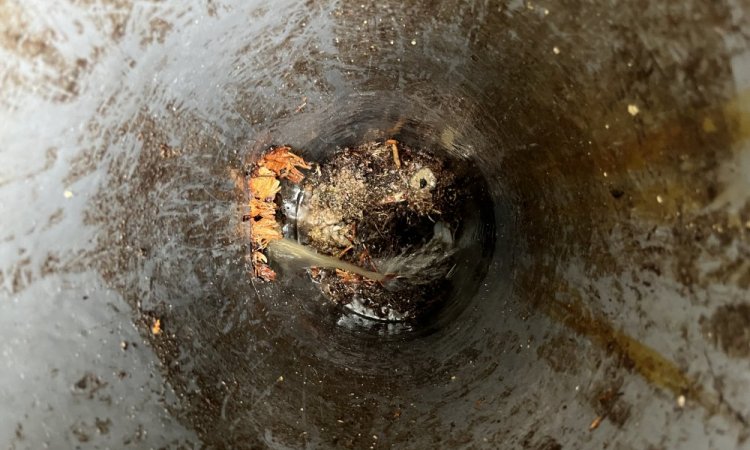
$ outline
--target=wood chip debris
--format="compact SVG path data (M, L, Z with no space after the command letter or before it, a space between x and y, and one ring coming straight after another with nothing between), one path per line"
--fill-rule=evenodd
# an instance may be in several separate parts
M303 108L307 105L307 102L308 98L303 96L302 103L296 108L295 113L297 113L301 112Z
M589 431L593 431L599 427L604 418L604 416L599 415L592 421L589 427Z
M160 319L155 319L151 328L152 334L157 335L161 333L161 323Z
M267 153L259 162L259 166L272 170L280 179L287 179L296 184L300 183L304 179L304 175L296 168L310 169L312 167L300 157L291 152L291 147L282 146L274 149Z
M248 181L250 213L247 217L250 223L250 235L252 247L251 259L254 276L267 282L275 280L277 274L267 265L268 261L263 252L271 241L282 239L281 225L276 220L277 205L276 198L281 189L280 179L287 179L296 184L303 180L304 176L297 168L310 169L311 167L304 159L291 152L291 148L287 146L281 146L270 149L256 164Z
M334 269L337 276L343 283L350 284L358 284L362 283L368 286L372 286L376 284L376 281L351 272L339 269Z
M358 283L362 281L362 277L356 274L346 271L339 269L335 269L336 274L343 282L348 283Z
M397 148L398 141L394 139L387 139L386 144L391 146L393 159L397 169L401 169L401 162L399 157L398 146Z

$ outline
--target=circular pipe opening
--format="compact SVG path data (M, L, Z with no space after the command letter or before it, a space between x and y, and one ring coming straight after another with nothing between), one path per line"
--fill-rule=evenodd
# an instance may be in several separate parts
M284 235L283 248L271 244L271 263L281 262L287 283L307 284L314 298L316 289L345 312L335 322L350 327L366 326L400 332L424 330L436 323L445 323L470 304L489 265L494 247L495 214L488 187L479 168L471 161L443 148L433 149L414 147L396 139L382 139L357 146L344 141L336 145L309 142L306 153L320 155L310 168L307 180L298 184L285 182L280 197ZM317 261L317 254L338 258L340 262L385 275L384 281L326 266L326 261ZM411 127L407 123L394 137L409 136ZM301 268L307 268L307 276L300 277ZM371 129L370 136L385 134ZM362 318L390 324L371 323ZM293 246L291 240L306 247Z

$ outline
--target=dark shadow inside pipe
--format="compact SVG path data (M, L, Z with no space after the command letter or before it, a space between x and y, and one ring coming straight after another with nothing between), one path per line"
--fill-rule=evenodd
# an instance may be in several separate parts
M319 136L301 147L309 159L324 164L331 156L342 149L355 147L368 139L380 139L394 138L416 151L427 151L438 159L456 179L455 185L462 190L454 210L447 212L447 217L454 218L460 224L453 234L458 249L452 260L455 268L451 270L450 282L443 291L430 294L440 296L439 303L407 325L373 323L355 316L354 312L344 313L350 317L339 317L336 321L347 326L358 328L374 327L386 333L416 333L420 335L436 331L450 322L465 308L470 306L485 276L495 250L495 236L496 224L495 203L490 196L490 191L482 172L471 160L457 153L452 146L447 147L434 137L435 131L415 120L404 120L385 111L369 111L366 106L363 111L350 115L346 121L336 121L321 129ZM308 283L308 289L315 289L308 279L290 274L293 283ZM508 231L510 225L503 222L502 227ZM381 104L373 104L369 108L381 108ZM509 258L503 265L511 267ZM368 120L367 115L380 117ZM507 218L507 214L497 217Z

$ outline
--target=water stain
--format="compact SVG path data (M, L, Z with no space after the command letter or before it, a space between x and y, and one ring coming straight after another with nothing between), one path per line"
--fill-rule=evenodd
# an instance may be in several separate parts
M567 302L551 301L544 306L544 312L554 319L562 323L577 333L587 337L621 359L622 365L637 372L652 384L678 395L690 391L694 382L689 378L672 362L653 349L632 338L623 332L616 329L603 317L586 308L580 294L574 290L568 288L565 292L571 297Z
M568 336L560 334L544 342L537 349L537 355L546 361L555 372L564 373L573 373L578 365L576 358L577 347L574 341Z
M745 417L725 402L721 393L710 392L701 385L696 378L689 376L674 363L656 350L617 329L604 317L585 307L581 294L563 284L558 291L568 293L569 299L565 302L553 300L542 306L542 310L551 318L563 324L575 332L588 338L605 349L610 354L618 358L622 366L637 373L654 386L667 391L676 396L684 395L712 415L719 415L745 428L748 423ZM748 324L743 315L743 324Z
M742 303L719 306L710 318L701 318L702 326L704 334L728 355L735 358L745 358L750 356L750 305Z
M143 36L140 43L141 47L145 47L154 43L164 44L166 37L173 29L173 25L162 18L154 18L149 22L150 28L149 33Z

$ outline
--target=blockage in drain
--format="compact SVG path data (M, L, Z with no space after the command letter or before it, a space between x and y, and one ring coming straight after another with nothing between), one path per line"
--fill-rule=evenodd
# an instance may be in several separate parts
M460 202L465 193L459 178L445 160L425 150L416 151L393 140L382 142L371 142L337 151L325 160L312 165L300 187L292 232L282 238L280 233L256 251L268 247L271 262L293 259L307 267L311 279L327 299L358 314L374 320L401 321L419 318L439 305L448 294L456 249L455 236L461 224ZM254 173L256 178L264 176L267 155L280 155L277 147L261 159ZM265 257L254 256L255 274L263 273ZM251 218L252 234L264 233L264 224ZM258 182L250 178L251 193ZM280 223L287 219L277 213Z

